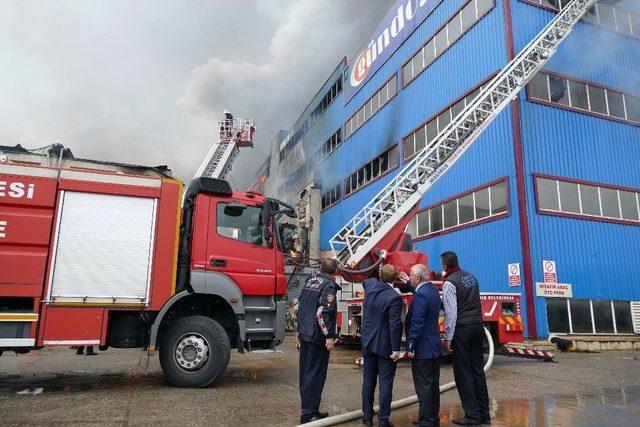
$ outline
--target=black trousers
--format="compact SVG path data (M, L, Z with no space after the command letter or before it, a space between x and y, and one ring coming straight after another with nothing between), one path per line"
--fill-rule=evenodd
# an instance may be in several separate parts
M466 417L477 422L489 419L489 403L486 379L483 369L484 362L483 351L483 326L480 322L476 324L462 325L456 325L454 336L452 341L454 378Z
M374 415L373 408L375 388L379 377L379 410L378 417L380 426L388 425L391 408L393 386L396 370L396 363L388 357L383 357L363 348L363 361L364 367L362 393L362 408L365 419L372 420Z
M326 378L329 359L329 352L326 347L312 342L305 341L301 341L300 345L299 360L299 386L301 401L301 415L300 419L301 423L308 422L319 409L322 393Z
M426 427L439 426L440 390L439 392L440 359L412 359L412 373L414 386L419 400L419 416L417 424L420 427Z

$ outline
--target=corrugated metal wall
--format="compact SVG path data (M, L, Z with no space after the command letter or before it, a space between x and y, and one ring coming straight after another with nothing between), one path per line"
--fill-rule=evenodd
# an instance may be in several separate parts
M524 94L520 97L521 119L525 164L528 209L534 281L543 282L542 259L556 260L559 281L573 284L574 298L626 300L640 299L640 282L637 278L637 267L640 263L640 227L587 220L538 215L536 211L533 173L542 173L640 189L640 127L529 102ZM561 73L599 83L640 95L640 41L593 25L580 23L546 68ZM552 13L524 3L512 0L514 15L514 37L517 51L552 18ZM548 335L545 298L536 297L536 314L539 336Z
M392 101L349 139L334 161L340 163L338 176L343 178L372 155L382 151L386 146L400 142L402 137L500 68L507 62L505 38L505 27L502 4L499 0L495 8L436 61L397 95ZM459 253L462 265L477 274L484 290L509 292L514 290L508 286L507 263L521 262L511 118L510 111L505 111L484 133L459 162L447 173L446 178L436 183L422 201L420 206L426 206L502 177L509 176L510 200L510 217L418 241L415 248L428 254L432 268L439 270L439 254L446 250L453 250ZM440 5L434 12L414 33L349 104L346 109L353 113L381 85L387 80L391 72L400 69L405 62L464 2L460 1L447 1ZM326 249L328 239L391 178L386 177L359 191L325 212L322 217L321 242Z
M572 283L575 298L640 299L640 284L634 278L634 269L640 262L640 227L539 215L535 207L532 174L537 172L624 186L640 188L640 127L528 102L524 91L519 98L525 165L525 178L534 281L542 281L542 259L556 259L560 281ZM465 2L461 0L448 0L441 3L345 106L341 95L306 134L302 146L309 156L341 125L345 123L393 74L398 80L398 94L325 160L315 178L320 179L324 190L330 189L388 147L398 144L400 160L402 151L401 138L508 62L503 0L496 0L496 7L428 68L405 88L401 88L401 67L430 36ZM523 264L517 194L512 115L508 107L495 121L452 169L423 197L423 207L505 176L509 182L509 215L504 218L418 241L415 246L428 254L431 268L439 269L439 254L448 249L459 253L462 266L478 275L483 291L521 292L524 316L524 288L508 286L507 264L517 262ZM547 69L600 83L640 95L640 41L588 24L580 24L548 65ZM328 239L390 180L397 169L344 198L321 214L321 248L328 249ZM552 13L519 0L509 0L512 11L516 53L552 19ZM544 336L548 333L544 299L536 298L538 335Z

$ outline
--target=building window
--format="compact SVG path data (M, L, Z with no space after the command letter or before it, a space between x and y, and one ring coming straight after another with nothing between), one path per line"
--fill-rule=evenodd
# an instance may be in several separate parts
M311 119L314 121L318 119L331 104L338 95L342 90L342 77L339 77L329 90L328 90L323 98L311 113Z
M633 328L630 301L591 300L587 299L570 299L548 298L546 302L546 307L549 333L583 334L612 334L633 333Z
M429 146L438 134L441 131L468 105L472 102L475 97L479 94L483 86L479 84L464 96L456 100L443 110L432 117L411 133L403 138L403 154L405 160Z
M345 184L345 195L350 194L369 183L371 181L393 169L398 165L398 156L397 145L395 145L361 167L344 180Z
M602 3L597 3L589 9L583 18L583 21L613 30L621 34L634 37L640 37L640 14L636 12ZM521 0L523 2L541 6L552 11L557 12L568 4L570 0Z
M339 128L314 154L310 160L311 165L312 168L319 162L335 151L342 143L342 136L341 131Z
M402 69L403 85L406 85L438 58L466 32L495 6L495 0L470 0L450 18L444 26L433 36L424 45L411 59L404 64Z
M349 137L384 106L390 100L394 97L397 91L396 75L394 74L385 84L382 88L377 91L347 122L345 125L345 139Z
M333 205L341 199L342 195L342 191L341 184L339 183L329 191L325 192L322 196L321 209L325 209Z
M567 214L574 217L583 218L597 218L610 221L634 224L640 224L640 190L618 188L601 184L580 182L559 178L536 175L535 179L538 210L542 213L557 214Z
M422 210L416 214L407 227L406 231L415 239L427 237L445 231L474 225L482 221L500 218L508 214L508 183L506 177L498 181L487 184L482 187L472 190Z
M299 142L302 138L308 128L308 120L305 120L300 127L286 138L282 145L282 148L279 153L279 162L282 162Z
M535 75L528 85L528 95L530 100L551 104L556 104L568 109L596 114L612 119L636 124L640 123L640 97L635 96L612 89L603 87L594 83L580 81L542 71Z

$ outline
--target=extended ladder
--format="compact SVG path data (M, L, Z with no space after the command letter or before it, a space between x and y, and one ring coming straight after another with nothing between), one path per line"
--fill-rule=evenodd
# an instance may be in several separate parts
M203 177L224 179L230 170L239 152L239 148L246 147L253 147L253 135L255 128L253 120L243 119L235 119L226 111L227 118L219 121L220 134L218 142L213 145L206 156L193 178Z
M492 121L517 95L528 82L543 66L555 52L560 43L565 40L576 24L597 0L571 0L557 15L514 59L484 87L478 96L459 114L422 150L364 207L341 229L329 241L338 261L350 267L362 260L375 246L421 199L427 190L454 164Z

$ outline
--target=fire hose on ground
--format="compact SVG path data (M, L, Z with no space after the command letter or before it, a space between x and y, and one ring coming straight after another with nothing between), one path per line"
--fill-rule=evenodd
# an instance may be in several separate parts
M304 424L304 427L318 427L331 426L348 422L354 420L362 418L363 414L362 410L359 410L333 416L320 420ZM488 330L484 328L485 333L489 346L489 354L483 370L486 372L491 368L493 362L495 349L492 337ZM409 397L394 401L391 404L392 411L418 402L417 394ZM450 382L440 386L440 393L450 390L456 387L455 382ZM374 408L374 413L377 414L379 409L377 404Z

